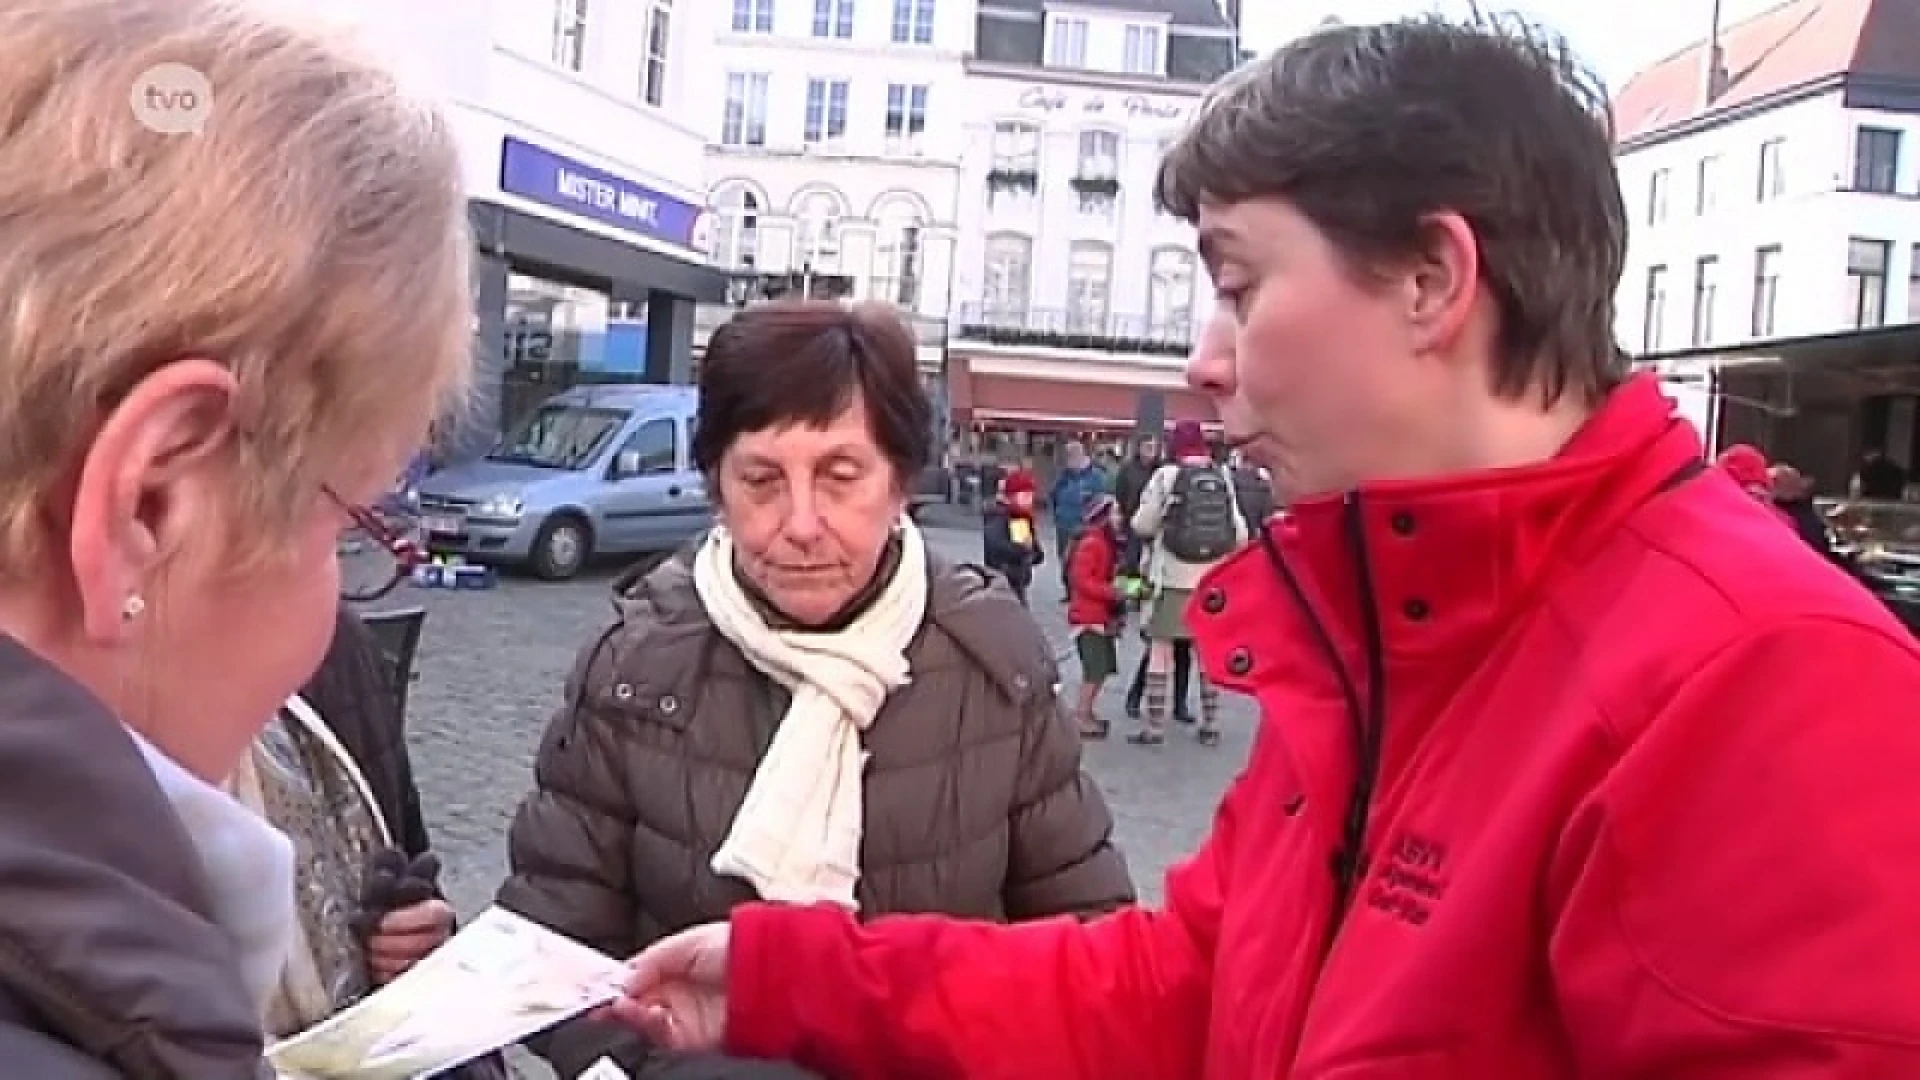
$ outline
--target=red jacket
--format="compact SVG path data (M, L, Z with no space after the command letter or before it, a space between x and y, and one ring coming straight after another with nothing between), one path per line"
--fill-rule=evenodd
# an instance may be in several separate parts
M1002 928L924 917L881 920L864 929L833 910L751 907L735 915L730 976L730 1045L745 1053L794 1058L842 1080L884 1077L1403 1080L1899 1078L1920 1074L1920 649L1874 599L1820 559L1718 470L1700 468L1701 447L1649 379L1625 385L1552 463L1433 482L1387 484L1295 507L1202 585L1190 617L1210 677L1259 699L1265 719L1245 771L1228 791L1203 850L1169 875L1164 909ZM1341 871L1360 871L1344 905Z
M1085 529L1070 551L1068 567L1069 598L1068 621L1072 628L1111 627L1115 622L1115 612L1120 596L1113 582L1118 568L1119 549L1110 527L1096 526Z

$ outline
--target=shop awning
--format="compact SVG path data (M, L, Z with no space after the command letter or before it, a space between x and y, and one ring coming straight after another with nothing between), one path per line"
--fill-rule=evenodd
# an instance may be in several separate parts
M1153 389L1088 381L1072 382L998 374L973 373L967 377L967 385L953 394L953 406L975 422L1071 424L1092 428L1132 428L1139 414L1142 392L1159 393L1165 402L1165 415L1168 423L1190 420L1218 426L1212 400L1190 389Z
M1133 419L1088 415L1075 415L1004 409L976 408L971 411L972 422L984 424L996 424L1019 427L1076 430L1096 429L1103 430L1131 430L1134 425ZM1202 429L1210 433L1218 433L1222 425L1213 421L1201 421Z
M1881 394L1920 394L1920 324L1906 324L1884 328L1754 342L1728 347L1701 347L1643 357L1641 362L1665 374L1709 370L1738 376L1742 382L1791 382L1792 401L1802 404L1818 401L1850 401Z

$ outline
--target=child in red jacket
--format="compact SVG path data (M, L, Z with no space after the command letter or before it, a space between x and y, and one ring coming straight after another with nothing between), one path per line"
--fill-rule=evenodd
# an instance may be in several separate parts
M1101 739L1109 735L1109 723L1096 715L1095 703L1103 683L1117 672L1117 641L1125 603L1116 582L1122 545L1116 500L1110 495L1098 495L1091 500L1084 517L1085 526L1068 555L1068 622L1075 639L1082 675L1076 712L1082 738Z

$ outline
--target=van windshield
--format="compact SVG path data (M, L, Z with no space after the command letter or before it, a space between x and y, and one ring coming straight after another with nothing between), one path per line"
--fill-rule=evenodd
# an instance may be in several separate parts
M590 464L625 421L627 414L624 410L548 404L540 408L525 420L487 455L487 460L559 470L578 470Z

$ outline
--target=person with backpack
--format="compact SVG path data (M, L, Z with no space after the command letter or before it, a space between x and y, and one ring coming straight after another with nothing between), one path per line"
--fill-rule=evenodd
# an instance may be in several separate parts
M1133 745L1154 746L1164 743L1168 708L1169 672L1177 642L1191 641L1184 612L1202 575L1246 542L1251 533L1241 512L1230 473L1214 461L1199 424L1185 420L1175 427L1169 442L1170 462L1158 469L1148 483L1131 523L1137 535L1153 542L1146 575L1153 594L1145 626L1149 642L1143 726L1127 739ZM1218 745L1219 691L1202 672L1199 682L1200 720L1195 736L1203 746Z

